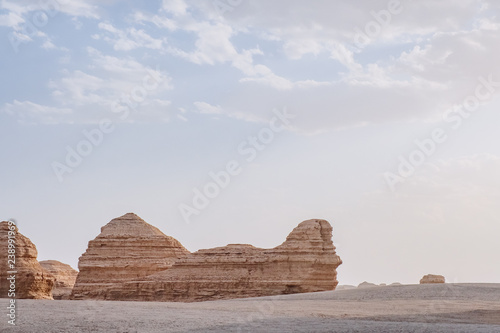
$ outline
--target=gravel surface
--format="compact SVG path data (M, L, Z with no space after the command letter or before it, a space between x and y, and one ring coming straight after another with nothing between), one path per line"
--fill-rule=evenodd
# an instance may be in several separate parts
M31 332L35 333L80 332L163 332L333 332L337 333L350 332L392 333L399 332L443 332L458 333L483 332L500 333L500 284L446 284L442 285L414 285L392 286L270 297L195 303L80 301L17 300L16 326L7 324L7 309L8 299L0 299L0 305L5 314L1 316L0 332Z

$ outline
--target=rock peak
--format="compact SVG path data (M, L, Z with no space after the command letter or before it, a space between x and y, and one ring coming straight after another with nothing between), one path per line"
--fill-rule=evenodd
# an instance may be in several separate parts
M332 240L332 233L333 229L328 221L320 219L310 219L302 222L295 228L292 231L287 237L285 242L278 247L279 248L285 247L310 248L318 248L335 250Z
M101 228L101 232L95 239L90 241L87 250L79 259L79 273L70 298L77 299L82 299L99 294L99 290L109 284L118 283L135 279L169 269L175 261L188 255L189 251L183 247L181 243L172 237L166 235L157 228L149 224L133 213L129 213L114 219Z
M145 237L156 236L165 237L165 234L155 227L151 225L144 221L144 220L134 213L128 213L124 215L113 219L107 224L101 228L101 234L97 237L106 237L110 235L120 236L127 237Z
M127 213L123 215L122 216L117 218L118 219L126 219L139 220L143 221L138 215L132 212L128 212L130 213Z

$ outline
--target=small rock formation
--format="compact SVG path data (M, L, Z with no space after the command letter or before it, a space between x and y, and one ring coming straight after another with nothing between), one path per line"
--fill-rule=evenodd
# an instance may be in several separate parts
M125 283L112 285L98 295L99 299L149 301L182 301L186 302L286 294L334 290L338 283L336 268L343 262L336 254L332 239L332 228L326 220L309 220L301 223L291 232L284 243L272 249L262 249L248 245L234 244L222 247L198 251L178 260L170 269L142 278L137 278Z
M358 288L364 288L377 287L377 285L375 284L364 281L365 282L360 283L358 286Z
M164 234L157 228L147 223L135 214L128 213L111 221L101 229L101 233L93 240L89 242L87 250L79 259L79 271L70 299L77 299L94 298L102 288L118 283L139 279L152 274L169 269L175 261L188 255L189 251L182 246L177 240Z
M7 280L10 276L15 275L15 299L52 299L52 291L54 284L54 277L43 270L37 259L38 252L35 246L30 239L21 234L16 226L12 223L7 221L0 222L0 279L2 282L0 285L0 298L11 298L9 295L12 280ZM8 257L9 243L9 231L11 236L15 234L15 263L7 261L12 257ZM17 273L8 273L13 270ZM9 265L14 263L15 267Z
M335 291L347 290L356 289L356 286L350 285L338 285L335 289Z
M395 283L391 283L390 286L401 286L402 284L398 282L393 282Z
M434 284L445 283L445 277L441 275L437 275L429 274L430 275L426 275L420 280L420 284Z
M48 260L44 261L39 261L42 268L55 277L55 285L53 291L53 298L59 300L65 300L69 299L72 290L75 283L78 272L69 265L60 262L55 260Z

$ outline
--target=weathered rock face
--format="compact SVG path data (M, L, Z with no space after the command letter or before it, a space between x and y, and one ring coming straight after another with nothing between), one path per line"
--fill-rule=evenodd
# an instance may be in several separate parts
M55 260L48 260L44 261L40 261L40 265L41 265L43 269L55 277L55 283L53 291L53 298L59 300L64 299L69 299L72 290L75 283L78 272L69 265L60 262Z
M121 284L114 284L98 296L102 299L152 301L197 301L274 295L333 290L338 285L336 269L342 262L336 254L332 241L332 228L328 222L323 220L310 220L301 223L291 232L283 244L273 249L262 249L247 245L238 244L199 251L179 260L168 270L140 279Z
M16 226L9 222L5 221L0 223L0 279L2 282L0 285L0 298L9 298L10 282L7 278L11 276L8 271L16 271L15 276L15 298L22 299L52 299L52 289L54 285L54 277L42 269L37 259L37 249L30 239L21 234ZM15 234L15 268L10 267L11 262L9 262L8 252L9 248L9 231Z
M445 283L445 277L441 275L437 275L429 274L430 275L426 275L420 280L420 284L432 284Z
M139 279L152 274L169 269L175 261L190 254L177 240L164 234L157 228L149 224L133 213L129 213L113 220L101 228L101 232L94 240L90 241L87 250L79 259L79 272L71 295L71 299L97 298L100 289L118 283Z

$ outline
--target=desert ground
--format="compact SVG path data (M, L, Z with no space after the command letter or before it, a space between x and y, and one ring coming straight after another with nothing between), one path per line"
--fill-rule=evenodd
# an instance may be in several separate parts
M451 333L490 332L500 332L500 284L438 284L434 285L407 285L361 288L324 292L267 297L193 303L149 302L20 300L18 302L16 327L8 325L4 315L0 326L2 332L126 332L130 333L143 332L332 332L345 332L447 332ZM1 299L2 309L6 309L7 299Z

